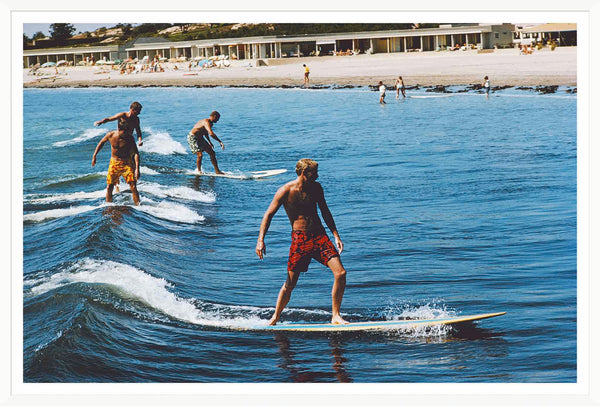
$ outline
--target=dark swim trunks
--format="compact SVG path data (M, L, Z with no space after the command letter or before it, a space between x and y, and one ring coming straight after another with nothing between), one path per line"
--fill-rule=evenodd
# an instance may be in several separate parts
M195 135L190 132L187 137L188 143L192 152L192 153L196 153L206 151L208 151L212 149L210 145L206 140L204 136L199 136Z
M287 270L294 272L306 272L312 257L324 265L326 265L333 257L339 257L339 254L333 244L324 231L319 233L311 233L303 231L292 231L292 241L290 249Z

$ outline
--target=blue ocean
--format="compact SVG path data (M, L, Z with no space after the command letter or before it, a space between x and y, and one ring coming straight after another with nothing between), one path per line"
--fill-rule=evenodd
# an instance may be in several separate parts
M379 94L368 87L341 89L225 88L105 88L25 89L23 95L23 376L25 382L212 383L350 382L359 383L577 383L577 96L567 86L547 95L533 89L508 88L491 92L489 99L479 91L456 86L438 94L423 87L408 89L406 100L388 92L386 105L378 104ZM341 315L349 321L436 318L507 311L505 316L453 326L372 332L273 332L256 330L272 316L279 289L285 280L291 228L283 208L275 215L266 239L267 255L261 262L254 252L261 219L279 186L295 178L295 163L306 156L319 162L319 178L345 248L341 257L348 274ZM93 122L126 110L133 100L143 104L140 190L141 206L134 206L129 188L124 182L110 205L104 201L110 146L101 150L96 167L90 166L93 151L105 132L116 128L115 121L96 128ZM301 277L280 323L330 321L333 274L315 260ZM217 109L222 117L213 129L226 146L216 151L220 169L237 175L266 169L288 169L284 174L262 179L242 180L194 175L195 157L190 151L185 137L194 124ZM204 171L213 171L209 158L204 156Z

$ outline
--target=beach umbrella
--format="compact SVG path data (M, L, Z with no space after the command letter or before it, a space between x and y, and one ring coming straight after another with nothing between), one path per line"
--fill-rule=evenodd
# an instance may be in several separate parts
M49 67L54 66L57 64L54 62L51 61L47 62L41 65L41 67Z
M61 60L57 62L56 66L59 66L67 64L67 61L65 60Z

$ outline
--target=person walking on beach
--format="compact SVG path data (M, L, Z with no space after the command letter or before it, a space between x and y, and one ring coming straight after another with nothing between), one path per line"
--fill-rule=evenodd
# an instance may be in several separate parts
M297 178L279 188L263 217L256 247L256 253L261 261L266 253L265 237L273 217L279 208L283 205L292 227L292 238L287 267L287 278L278 295L275 312L269 321L269 325L275 325L278 321L283 310L289 301L293 290L301 273L307 271L312 257L332 270L334 277L332 293L332 316L331 323L336 324L348 324L340 315L340 308L346 284L346 271L341 262L340 255L343 250L343 244L338 233L333 217L326 203L322 186L316 180L318 176L318 163L310 159L300 159L296 166ZM317 213L317 205L326 224L331 231L335 239L335 246L328 237Z
M486 98L489 98L490 86L490 82L487 75L486 77L485 75L484 80L482 86L486 95Z
M381 80L379 83L379 88L380 96L379 103L382 104L386 104L385 99L386 87Z
M403 96L405 99L405 87L403 81L402 76L399 76L396 80L395 87L396 85L396 99L399 99L399 94L401 91Z
M142 137L142 133L140 127L140 123L138 115L141 114L142 106L139 102L135 101L130 105L130 110L126 112L122 112L115 115L111 117L108 117L94 123L97 127L107 122L118 120L118 130L123 130L130 135L133 136L133 131L136 130L139 146L143 145Z
M309 76L310 72L309 67L305 64L303 64L304 69L305 67L304 78L304 87L307 87L309 84Z
M113 189L119 182L121 175L129 185L135 205L139 205L140 199L136 184L140 176L140 160L137 146L131 134L123 130L115 130L107 133L98 144L92 158L92 168L96 163L96 159L97 155L107 141L111 146L111 158L108 170L107 179L106 202L113 202Z
M197 155L197 159L196 163L198 172L202 172L201 166L204 150L208 153L215 170L215 174L225 174L218 168L214 146L210 140L210 136L220 143L222 150L226 149L223 143L212 130L212 126L219 120L221 114L214 110L207 119L203 119L197 122L187 136L188 143L192 152Z

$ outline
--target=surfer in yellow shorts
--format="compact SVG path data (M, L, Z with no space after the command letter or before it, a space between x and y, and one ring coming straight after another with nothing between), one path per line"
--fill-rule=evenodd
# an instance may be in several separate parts
M97 155L107 141L111 146L111 158L108 170L107 181L106 202L112 202L113 198L113 189L119 182L119 178L123 177L130 187L135 205L139 205L140 200L137 188L136 183L140 176L140 161L138 149L134 139L131 134L124 130L116 130L106 134L98 144L92 158L92 168L96 163L96 159Z

